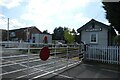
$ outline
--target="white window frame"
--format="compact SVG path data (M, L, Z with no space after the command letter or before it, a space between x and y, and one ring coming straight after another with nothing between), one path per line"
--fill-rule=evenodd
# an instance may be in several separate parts
M97 44L98 42L98 34L96 33L91 33L90 36L90 43ZM92 38L91 40L93 34L94 35L96 36L96 42L92 42Z

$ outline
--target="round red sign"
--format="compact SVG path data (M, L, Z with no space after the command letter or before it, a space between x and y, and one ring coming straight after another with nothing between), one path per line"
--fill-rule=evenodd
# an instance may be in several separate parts
M48 47L43 47L40 52L39 56L41 60L45 61L49 58L50 54L50 51Z

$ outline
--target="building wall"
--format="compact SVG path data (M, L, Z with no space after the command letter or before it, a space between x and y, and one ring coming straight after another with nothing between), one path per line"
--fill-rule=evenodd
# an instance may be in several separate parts
M103 45L107 46L108 44L108 30L97 25L95 25L95 27L99 27L103 30L99 31L86 31L86 29L82 30L81 33L81 41L84 42L86 43L84 44L97 45ZM97 42L98 41L99 42L95 43L90 43L90 36L92 33L96 33L98 38ZM88 27L89 27L89 26L88 25Z
M0 30L1 40L3 41L7 41L7 30Z
M52 35L46 34L32 34L32 41L34 36L35 38L35 43L44 43L44 37L47 36L48 38L48 43L52 43Z
M0 30L0 41L2 41L2 30Z
M23 41L27 41L27 30L29 32L28 39L31 40L32 38L32 34L40 34L42 32L35 27L29 27L27 28L23 28L15 30L11 30L10 33L15 32L15 37L10 37L10 38L12 41L17 40L17 41L22 40Z

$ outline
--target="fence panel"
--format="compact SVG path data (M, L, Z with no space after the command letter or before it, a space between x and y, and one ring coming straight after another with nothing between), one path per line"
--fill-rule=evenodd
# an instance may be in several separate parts
M2 68L2 73L0 75L3 78L17 79L24 78L34 79L40 77L46 77L51 74L53 75L58 74L59 74L60 71L68 69L71 67L76 65L80 63L81 61L81 59L79 58L82 51L82 49L80 49L84 46L78 45L73 45L62 44L64 45L50 44L34 43L30 43L8 42L0 42L0 44L3 48L2 49L2 57L0 57L1 60L2 58L2 63L0 63L0 68ZM42 61L39 56L39 54L42 48L46 46L48 46L50 51L50 56L47 61Z
M115 64L120 64L120 50L119 46L87 46L86 57L87 60L94 60L106 63Z

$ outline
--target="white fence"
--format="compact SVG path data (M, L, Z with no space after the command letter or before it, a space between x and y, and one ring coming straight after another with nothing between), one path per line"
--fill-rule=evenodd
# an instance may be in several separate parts
M13 41L15 42L11 41L7 42L9 41L2 41L1 43L0 41L0 46L2 44L3 47L9 47L13 48L11 47L16 48L26 48L27 46L27 42L21 42Z
M61 45L57 44L52 44L34 43L29 43L21 42L23 43L17 42L0 42L0 46L2 46L2 51L1 49L2 55L1 57L0 55L0 59L2 60L0 64L0 68L2 68L2 73L0 73L0 76L2 76L2 78L8 78L14 80L18 79L22 79L27 78L31 80L33 79L37 79L39 77L44 78L42 77L47 77L54 76L54 74L59 74L59 72L61 72L71 68L81 63L81 59L79 59L79 55L81 52L82 47L83 49L83 45L79 45L70 44L72 45L64 44ZM50 51L50 54L48 60L44 61L40 59L40 51L42 47L46 47L44 46L48 46ZM25 46L27 47L24 47Z
M87 50L85 56L86 59L89 60L93 60L102 62L112 64L120 64L120 46L87 46L86 48Z

